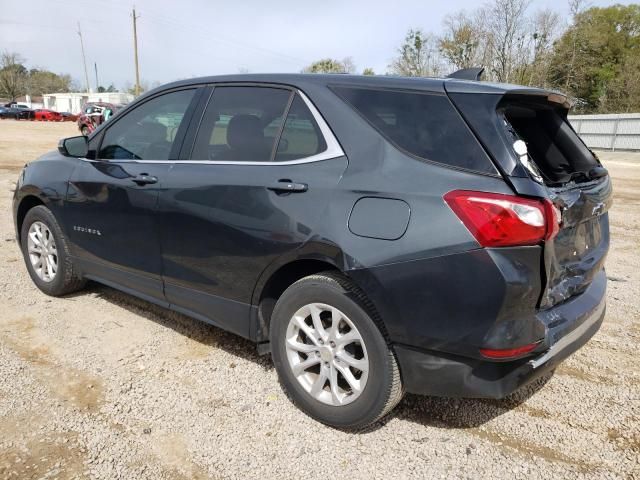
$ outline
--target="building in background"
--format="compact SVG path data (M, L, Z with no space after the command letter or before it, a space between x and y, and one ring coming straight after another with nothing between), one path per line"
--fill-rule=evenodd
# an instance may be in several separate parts
M104 92L100 93L56 93L43 95L43 100L44 108L60 112L69 112L75 114L80 113L84 104L92 102L103 102L117 104L126 104L131 102L135 98L132 94L121 92Z

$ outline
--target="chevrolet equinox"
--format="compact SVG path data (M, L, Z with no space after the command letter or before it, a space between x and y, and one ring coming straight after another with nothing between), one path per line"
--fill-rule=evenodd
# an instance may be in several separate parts
M603 265L609 246L608 210L612 199L610 176L566 121L570 103L563 94L540 89L451 78L368 77L344 75L269 74L210 77L174 82L143 95L90 135L63 139L56 150L25 166L18 181L12 206L17 235L32 282L46 294L57 296L80 290L88 279L100 282L250 339L261 353L271 353L281 384L298 407L312 417L336 428L360 429L378 420L399 402L405 391L425 395L502 398L550 370L594 336L604 318L606 279Z

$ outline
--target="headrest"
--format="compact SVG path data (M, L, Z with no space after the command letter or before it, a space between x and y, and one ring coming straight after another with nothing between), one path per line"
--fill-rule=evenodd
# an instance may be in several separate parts
M231 149L247 150L256 148L263 145L264 141L264 131L260 120L258 116L247 114L239 114L232 117L227 128L227 143Z
M144 122L139 125L142 127L140 132L140 136L152 142L166 141L167 137L167 127L157 122Z

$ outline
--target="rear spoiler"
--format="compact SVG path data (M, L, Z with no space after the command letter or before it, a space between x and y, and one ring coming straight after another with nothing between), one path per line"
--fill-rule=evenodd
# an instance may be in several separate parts
M484 67L477 67L473 68L467 68L458 70L448 75L447 78L461 79L466 80L471 80L480 81L482 75L484 71Z

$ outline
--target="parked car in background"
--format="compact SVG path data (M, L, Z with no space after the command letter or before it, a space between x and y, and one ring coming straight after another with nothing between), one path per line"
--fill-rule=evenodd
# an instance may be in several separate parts
M33 115L33 119L41 121L62 121L62 115L58 112L52 110L46 109L35 109Z
M60 112L61 118L62 116L62 121L71 121L76 122L78 119L79 115L73 114L69 112Z
M14 108L24 110L30 110L32 109L28 106L24 104L20 104L13 102L3 105L8 108Z
M333 75L274 74L209 77L176 82L146 93L91 135L62 139L58 149L25 166L14 192L13 217L27 270L38 289L52 296L64 295L81 289L87 280L98 281L256 341L260 353L271 353L281 383L299 407L314 418L335 427L360 429L377 421L398 403L405 392L437 396L502 398L555 368L597 333L605 314L607 278L603 267L609 246L609 211L613 188L607 171L566 121L571 102L560 93L536 88L453 79Z
M33 118L34 111L28 108L7 107L5 106L0 108L0 118L4 119L27 120Z
M82 134L86 136L93 132L96 128L107 120L125 106L124 105L101 102L92 102L84 105L82 112L77 119L78 127Z

